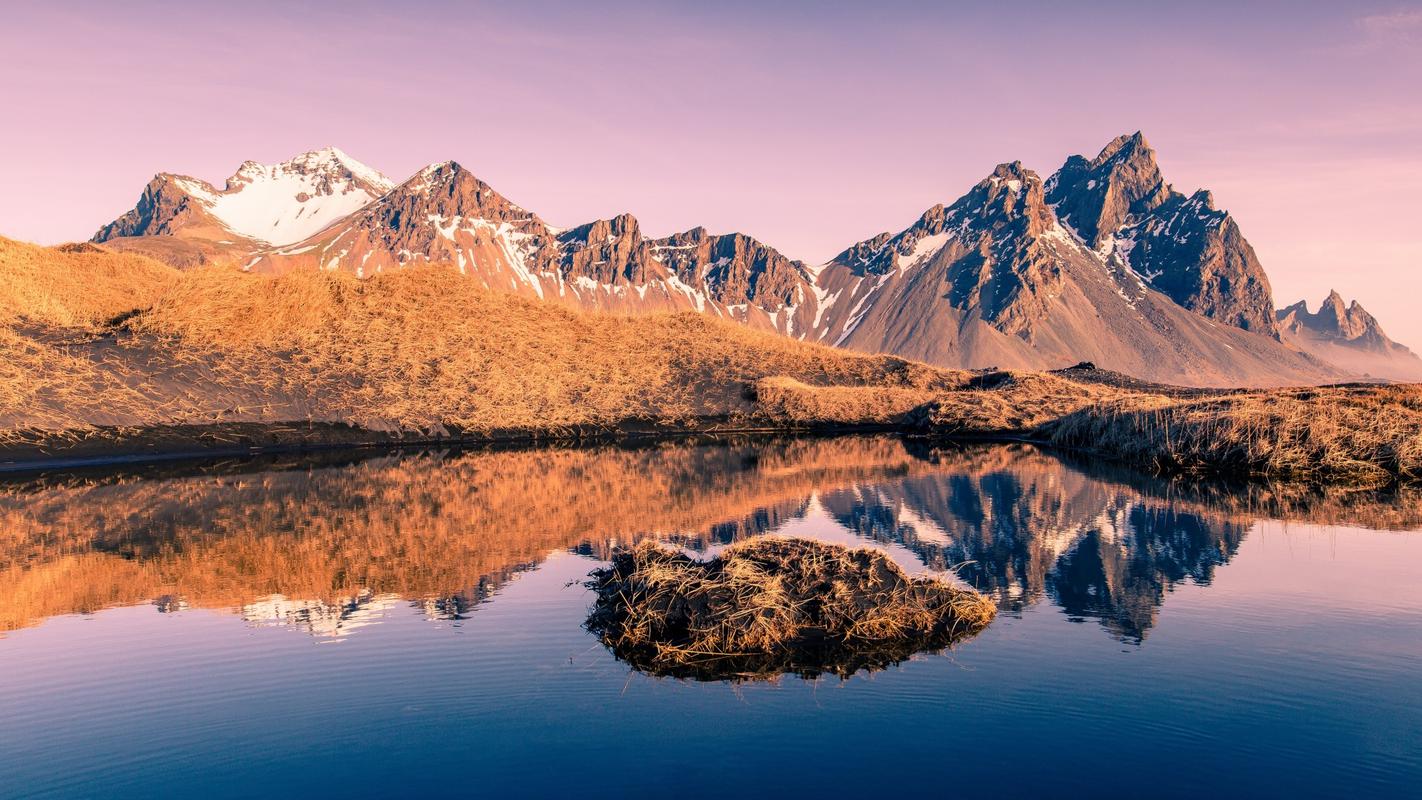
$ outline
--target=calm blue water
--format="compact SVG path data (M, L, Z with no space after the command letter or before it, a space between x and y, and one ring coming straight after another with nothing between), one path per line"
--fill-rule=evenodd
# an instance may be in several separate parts
M1416 497L1237 494L1076 467L1021 445L936 451L883 438L622 449L389 456L346 464L216 465L187 473L65 476L0 484L0 797L160 797L623 796L667 792L682 797L775 796L1393 797L1416 794L1422 779L1422 536ZM578 583L614 546L653 535L708 554L736 538L795 534L883 548L914 572L949 569L998 598L1004 611L985 632L950 651L845 680L703 683L651 678L629 670L580 627L591 598Z

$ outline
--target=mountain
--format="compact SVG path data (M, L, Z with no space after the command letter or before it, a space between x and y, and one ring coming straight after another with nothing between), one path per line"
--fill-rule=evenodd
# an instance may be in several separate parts
M116 249L149 252L181 265L210 262L223 255L244 254L262 247L286 245L306 238L358 210L392 188L390 179L330 146L272 166L245 161L219 191L207 182L183 175L160 173L148 183L134 208L98 231L92 239Z
M1376 319L1355 300L1348 306L1338 292L1332 290L1315 314L1309 312L1305 300L1277 311L1278 326L1284 339L1321 358L1359 373L1387 379L1417 381L1422 379L1422 359L1406 347L1391 340L1384 332Z
M1085 361L1150 380L1199 385L1314 383L1342 379L1346 373L1280 338L1267 277L1232 216L1215 208L1208 191L1185 196L1166 184L1149 144L1139 133L1115 138L1092 159L1074 155L1046 181L1017 162L1001 165L957 201L929 209L907 228L854 244L824 265L808 266L743 233L713 234L699 227L661 238L647 236L630 213L560 229L514 203L455 161L432 164L397 186L330 147L273 167L246 164L221 191L187 177L160 174L135 207L94 237L120 249L138 250L180 266L228 257L251 271L342 270L363 278L416 263L447 262L483 286L580 308L625 313L695 310L797 338L872 352L889 352L948 367L1050 369Z
M806 267L743 234L713 235L700 228L658 239L645 237L636 218L627 214L566 229L553 228L535 214L513 203L456 162L431 165L355 213L302 242L256 252L245 265L250 270L280 273L298 269L344 270L363 278L413 263L448 262L485 286L587 309L622 312L695 310L735 319L760 328L777 328L777 314L808 294Z
M1073 155L1047 182L1047 201L1054 207L1060 220L1107 261L1130 270L1182 306L1221 323L1277 338L1271 289L1261 264L1231 215L1215 208L1211 194L1203 189L1188 197L1164 183L1154 152L1140 132L1115 138L1092 160Z
M1272 335L1221 322L1188 308L1099 242L1115 243L1116 220L1128 219L1136 226L1155 218L1135 215L1131 203L1101 205L1062 189L1059 175L1047 183L1017 162L1001 165L952 205L931 207L911 226L897 234L883 234L850 247L818 271L817 289L821 297L817 340L861 350L891 352L940 365L1026 369L1058 368L1083 360L1146 379L1200 385L1316 382L1336 378L1340 372L1276 340ZM1057 209L1081 222L1086 231L1062 222ZM1107 209L1093 216L1080 209ZM1049 184L1058 202L1049 202ZM1112 190L1108 198L1128 197Z

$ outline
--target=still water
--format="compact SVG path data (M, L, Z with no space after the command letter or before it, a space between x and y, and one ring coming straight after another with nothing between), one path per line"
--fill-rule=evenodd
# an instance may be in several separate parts
M1422 502L1416 494L1313 492L1161 482L1012 445L948 448L872 437L499 452L408 453L339 462L233 463L122 473L13 478L0 484L0 797L245 797L538 796L821 797L842 796L1366 797L1417 796L1422 780ZM883 549L912 572L949 572L999 599L1001 614L986 631L948 651L846 679L698 683L643 676L615 659L581 626L592 598L579 582L616 547L654 536L707 555L740 538L788 534Z

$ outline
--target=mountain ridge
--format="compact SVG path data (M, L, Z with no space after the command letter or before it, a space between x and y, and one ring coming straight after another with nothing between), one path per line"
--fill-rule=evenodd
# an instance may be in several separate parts
M695 310L797 338L869 352L890 352L948 367L1052 369L1087 360L1150 380L1203 385L1329 382L1348 375L1280 331L1266 274L1234 219L1203 190L1187 197L1166 183L1146 138L1139 132L1114 138L1092 159L1074 155L1045 181L1018 161L1002 164L955 202L931 206L910 227L850 245L825 264L810 266L742 233L713 234L700 227L658 238L648 237L630 213L559 229L508 199L456 162L438 162L332 220L302 239L279 244L254 238L213 240L213 206L181 176L155 177L133 210L99 231L95 239L181 265L225 259L252 271L344 270L363 278L416 263L448 262L486 287L587 309L625 313ZM302 157L269 168L246 162L222 192L239 191L248 172L258 181ZM380 187L348 167L342 196ZM178 239L214 249L194 257L185 243L176 257L164 258L164 247Z
M1408 348L1390 339L1375 318L1355 299L1348 305L1336 290L1330 290L1329 295L1320 303L1318 312L1310 313L1306 301L1302 300L1277 311L1278 327L1286 339L1320 358L1347 366L1369 376L1395 380L1422 380L1422 359Z
M877 237L849 248L819 275L831 307L821 341L860 350L893 352L930 363L1040 370L1058 368L1084 360L1140 377L1167 382L1224 385L1263 380L1277 383L1327 380L1337 375L1331 368L1266 336L1226 325L1185 309L1119 260L1110 260L1056 216L1041 177L1016 162L1001 165L953 204L933 206L900 234Z

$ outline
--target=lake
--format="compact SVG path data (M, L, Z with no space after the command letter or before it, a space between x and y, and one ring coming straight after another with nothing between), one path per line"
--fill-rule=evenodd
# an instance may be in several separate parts
M1161 480L1020 445L950 446L886 437L736 440L624 447L416 452L239 461L4 478L0 491L0 797L254 797L529 796L828 797L833 796L1376 797L1415 796L1422 779L1422 505L1417 492L1351 492ZM997 598L1000 616L977 637L882 670L838 678L695 682L636 673L582 627L593 596L580 582L616 548L653 536L704 556L752 536L800 536L882 549L912 573L946 573Z

